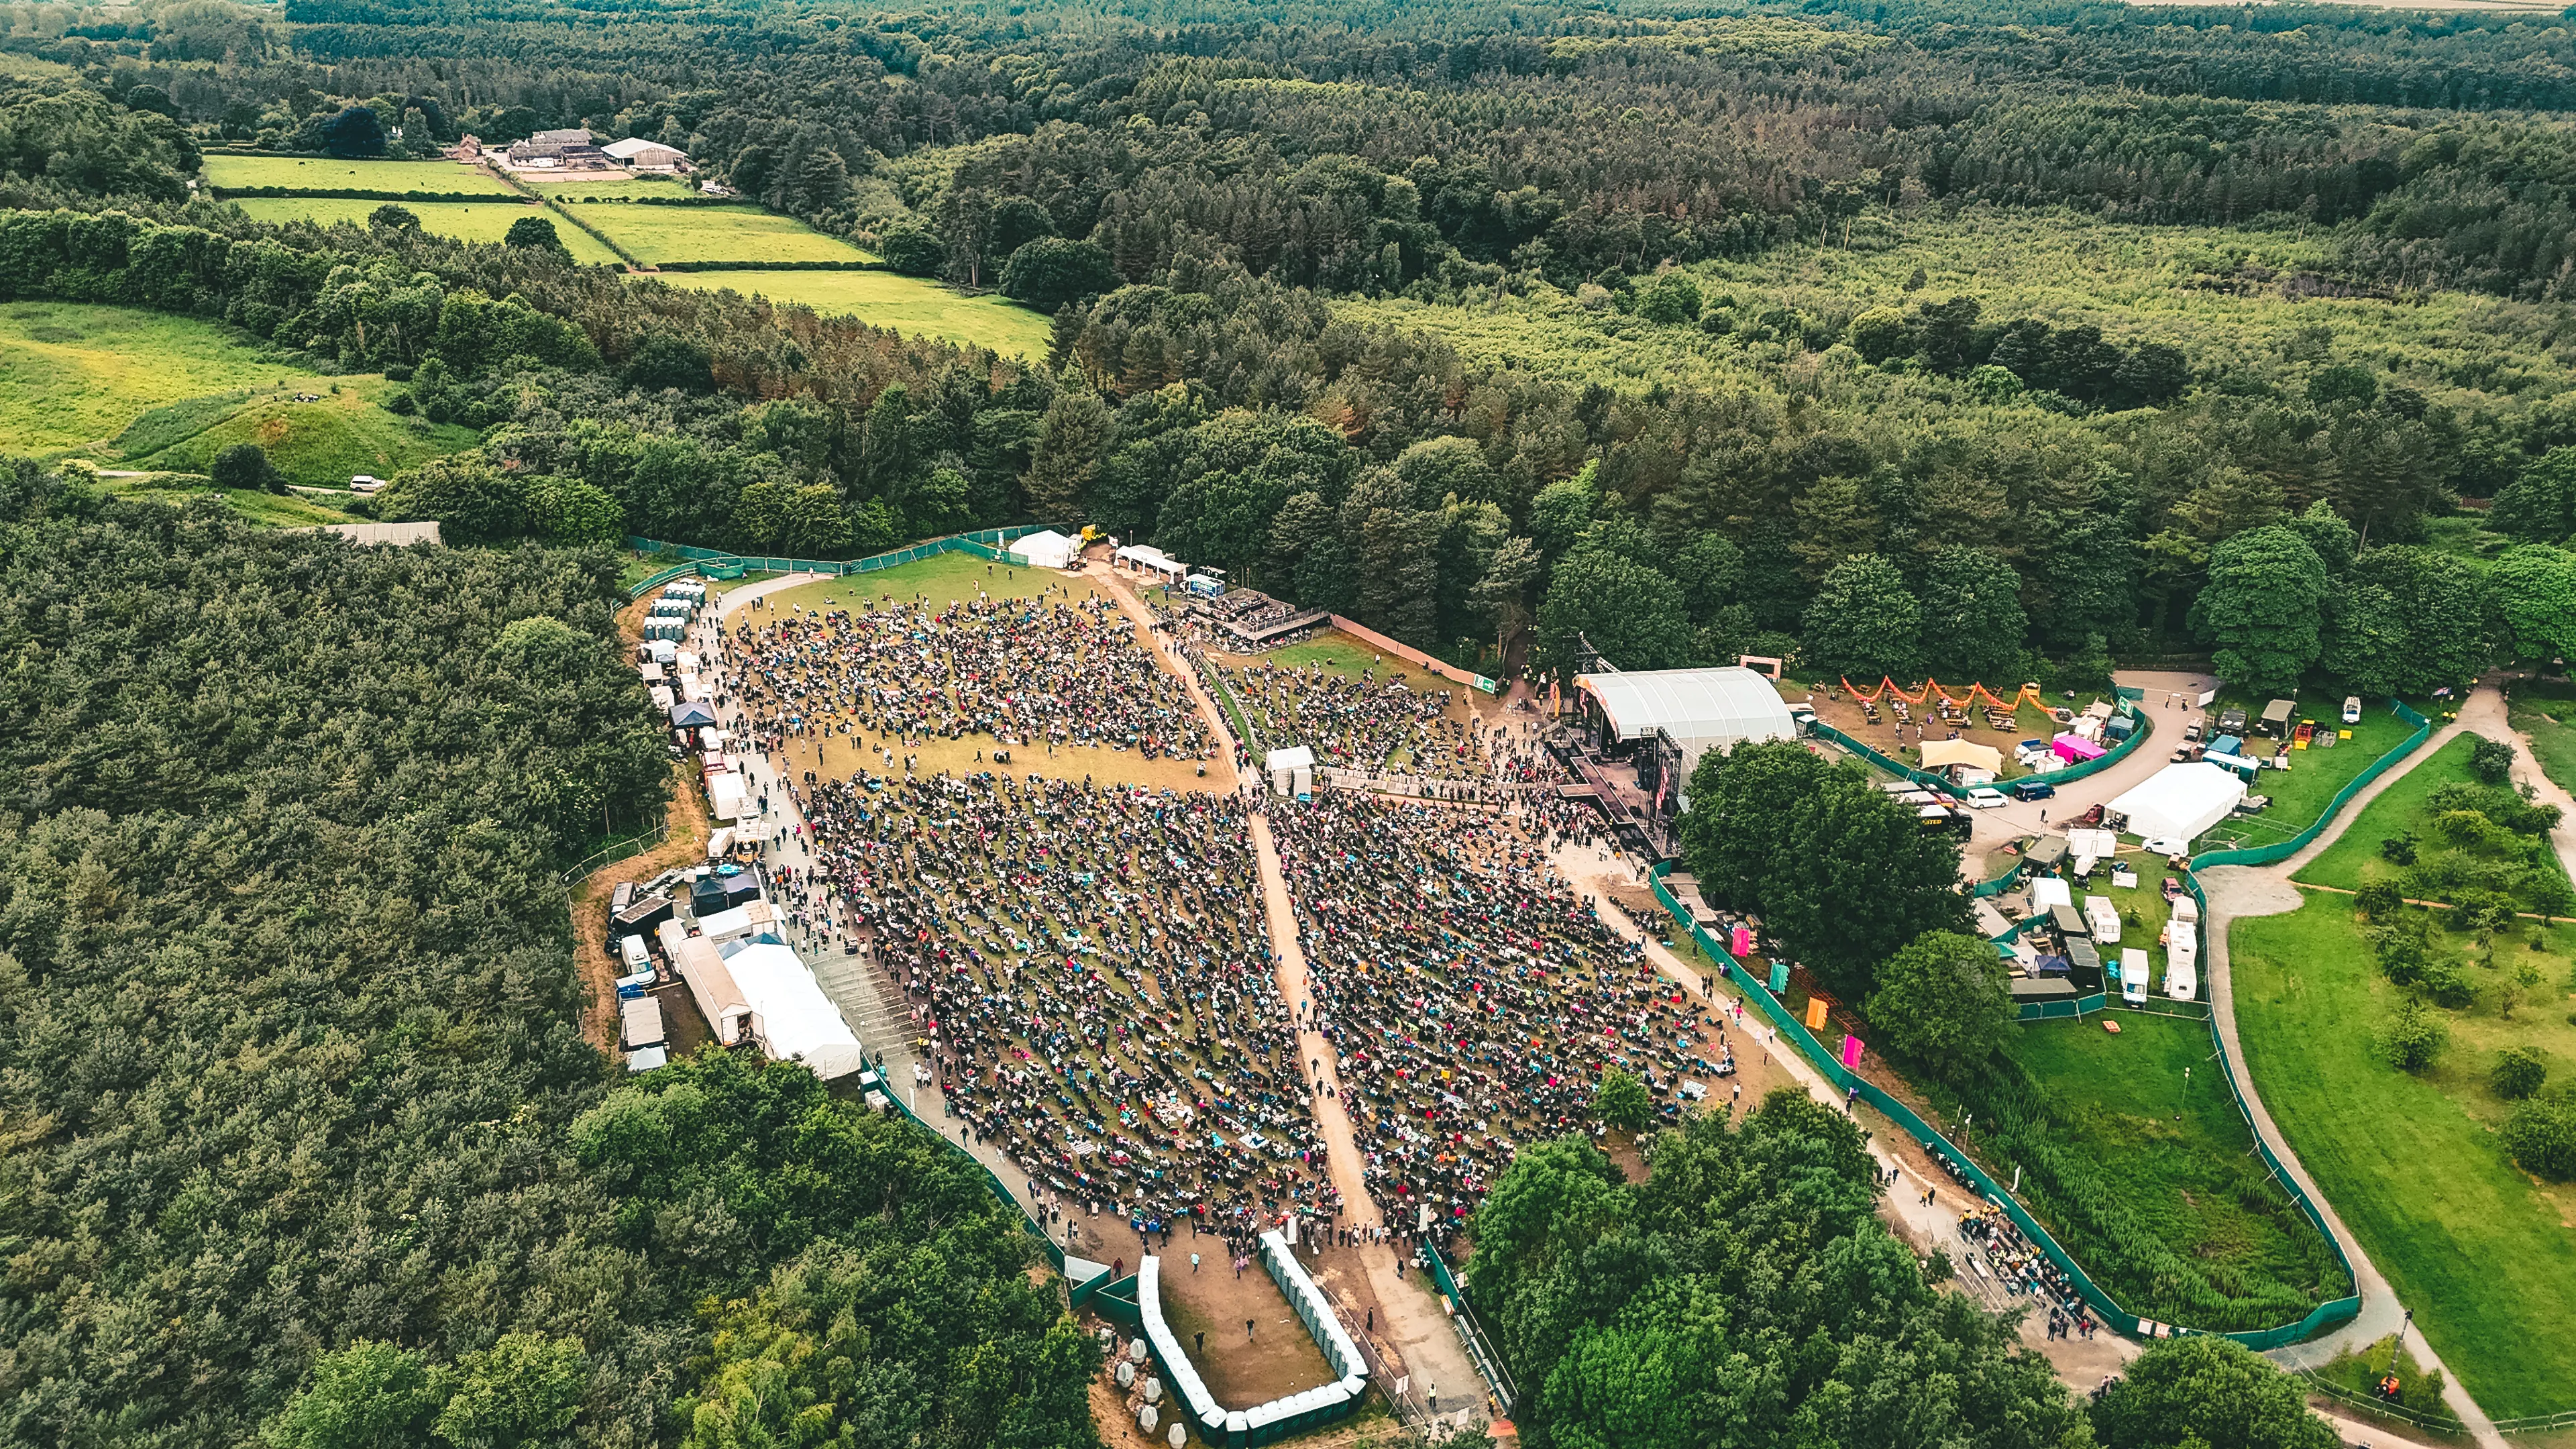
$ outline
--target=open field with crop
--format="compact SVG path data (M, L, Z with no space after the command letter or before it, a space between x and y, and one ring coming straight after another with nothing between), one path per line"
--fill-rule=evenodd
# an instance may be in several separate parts
M1002 354L1044 358L1048 346L1049 319L997 296L966 296L935 282L884 271L864 271L734 271L659 274L659 280L673 285L705 289L730 289L777 303L807 306L820 313L852 315L873 325L915 335L938 337L967 346L986 347ZM669 211L677 208L636 208L640 211Z
M2542 1185L2508 1161L2495 1132L2507 1109L2486 1084L2497 1051L2510 1044L2538 1048L2561 1075L2576 1061L2576 1028L2567 1021L2576 928L2550 927L2537 953L2523 939L2528 923L2496 947L2497 970L2478 965L2465 936L2435 929L2435 948L2459 959L2478 993L2468 1009L2445 1013L2452 1045L2420 1075L2398 1071L2375 1055L2371 1038L2401 993L2375 967L2347 897L2319 894L2297 913L2235 922L2230 953L2247 1067L2290 1145L2416 1318L2415 1322L2487 1412L2503 1418L2576 1406L2576 1234L2576 1190ZM2538 966L2547 985L2507 1018L2500 1009L2506 972L2526 959Z
M62 303L18 303L0 307L0 446L13 451L55 451L115 438L148 409L186 399L238 389L320 390L329 383L282 359L251 335L219 323L109 306Z
M265 187L406 192L513 194L507 183L486 169L445 161L412 162L319 157L211 155L204 158L205 182L219 191Z
M617 264L616 255L592 237L541 207L506 196L490 203L399 203L419 218L425 231L465 242L496 244L502 242L512 221L533 216L549 220L577 263ZM323 226L344 222L364 227L370 214L385 202L362 199L310 197L249 198L235 203L254 219L267 222L309 221Z
M797 220L747 207L654 207L573 201L565 204L566 210L600 231L648 266L669 262L723 262L754 266L766 262L866 262L876 260L871 254L843 240L816 231Z

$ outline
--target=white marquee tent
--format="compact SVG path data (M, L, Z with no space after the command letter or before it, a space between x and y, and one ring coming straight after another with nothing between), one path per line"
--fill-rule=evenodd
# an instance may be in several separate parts
M2107 804L2107 810L2127 816L2129 832L2151 841L2188 843L2225 818L2246 795L2245 782L2231 771L2216 765L2203 762L2171 765Z
M1075 540L1052 530L1040 530L1017 539L1009 545L1009 552L1031 566L1062 569L1068 566L1080 547Z
M860 1044L792 947L760 942L743 947L725 958L725 968L751 1008L754 1028L773 1060L801 1059L826 1081L860 1069Z

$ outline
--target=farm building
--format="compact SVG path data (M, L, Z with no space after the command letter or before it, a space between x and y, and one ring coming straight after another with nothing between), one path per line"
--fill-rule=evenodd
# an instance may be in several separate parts
M683 173L690 169L687 154L682 149L639 138L632 137L608 143L599 149L609 158L639 171Z

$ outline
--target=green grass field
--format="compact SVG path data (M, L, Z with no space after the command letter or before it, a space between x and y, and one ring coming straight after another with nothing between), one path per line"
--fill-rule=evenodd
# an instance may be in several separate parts
M2295 875L2299 882L2352 890L2372 880L2400 879L2407 871L2381 856L2381 842L2402 833L2415 835L2420 863L2431 864L2452 851L2432 828L2426 802L2442 784L2475 782L2468 766L2474 738L2464 733L2421 762L2378 796L2328 848ZM2554 853L2543 850L2542 861L2551 870L2559 869ZM2531 904L2516 892L2518 907L2529 910Z
M479 436L473 429L395 415L381 405L398 387L377 377L345 379L314 403L297 403L289 396L266 395L252 399L227 396L183 402L144 414L116 442L128 466L165 471L203 472L223 449L241 443L257 443L292 484L343 488L357 473L386 477L430 459L473 447Z
M2246 1064L2289 1144L2416 1317L2415 1322L2485 1410L2501 1418L2576 1407L2576 1190L2541 1186L2505 1159L2493 1130L2505 1112L2484 1084L2496 1048L2514 1042L2540 1047L2562 1075L2576 1063L2576 1028L2567 1024L2566 982L2576 931L2560 926L2546 933L2547 998L2504 1021L2496 1011L2495 972L2464 968L2483 989L2475 1006L2449 1016L2453 1045L2421 1078L2388 1068L2371 1052L2371 1035L2398 995L2377 972L2345 899L2320 895L2296 913L2236 922L2229 951ZM2523 949L2517 941L2498 950L2500 960Z
M2550 781L2576 793L2576 688L2563 681L2517 681L2511 688L2508 722L2523 738L2517 743Z
M228 390L267 388L325 391L330 383L282 361L255 337L219 323L127 308L61 303L22 303L0 306L0 449L25 452L58 451L115 438L142 414L158 406Z
M2289 749L2290 770L2265 770L2252 782L2251 791L2270 796L2274 804L2258 815L2233 817L2218 824L2197 843L2204 850L2238 846L2256 848L2289 840L2317 822L2338 792L2372 763L2402 743L2414 732L2383 700L2366 701L2360 723L2351 727L2353 739L2337 739L2332 748ZM2301 694L2295 719L2316 721L2319 733L2340 732L2342 695ZM2264 703L2222 695L2208 713L2230 706L2247 708L2250 718L2258 718ZM2248 748L2268 748L2274 741L2258 740ZM2180 744L2179 729L2170 738Z
M2119 1011L2022 1027L2006 1050L2019 1072L1986 1074L1966 1090L1914 1079L1948 1123L1973 1114L1968 1146L1984 1167L2007 1181L2020 1172L2023 1199L2096 1282L2126 1309L2150 1318L2201 1329L2250 1329L2296 1322L2316 1305L2350 1291L2323 1238L2270 1182L2252 1150L2251 1133L2214 1062L2207 1021ZM2120 1024L2117 1036L2102 1029L2105 1019Z
M514 194L506 183L486 169L447 161L411 162L313 157L210 155L204 158L205 183L219 191L263 187L400 192L469 193L509 196Z
M415 214L429 233L465 242L501 243L511 223L526 216L550 220L575 261L584 264L618 264L619 258L597 240L541 207L513 198L500 198L491 203L399 203ZM304 220L323 225L346 222L363 227L373 210L388 203L359 199L307 197L245 199L234 203L255 220L274 223Z
M808 306L821 313L850 315L876 326L993 350L1001 354L1041 358L1046 355L1050 331L1049 318L995 296L965 296L930 281L883 271L726 271L695 273L660 273L659 280L673 285L705 289L729 289L781 303ZM639 211L671 211L679 208L634 208Z
M935 607L960 599L972 601L980 593L989 598L1031 598L1051 590L1069 589L1074 600L1097 595L1097 586L1050 569L1037 569L984 559L959 550L882 571L822 580L767 596L770 608L782 611L798 604L808 608L847 607L862 599L925 599Z
M868 262L876 258L844 240L818 232L799 221L746 207L662 207L573 201L565 204L566 210L597 229L649 266L667 262Z

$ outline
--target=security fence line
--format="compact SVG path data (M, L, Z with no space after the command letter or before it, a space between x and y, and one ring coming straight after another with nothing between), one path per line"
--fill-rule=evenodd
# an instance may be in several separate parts
M1918 1142L1956 1162L1975 1188L1997 1204L2105 1322L2129 1337L2164 1336L2204 1331L2142 1319L2115 1303L2016 1199L1943 1134L1882 1089L1841 1064L1769 990L1715 939L1695 924L1664 882L1670 863L1657 867L1649 880L1657 899L1711 959L1722 962L1747 997L1833 1085L1852 1091L1914 1135ZM2408 739L2371 764L2341 790L2315 823L2288 841L2251 850L2221 850L2194 857L2184 871L2184 882L2207 919L2207 899L2196 872L2217 865L2268 865L2287 858L2317 839L2358 793L2431 738L2430 720L2393 698L2389 707L2416 729ZM2273 1145L2256 1128L2235 1063L2217 1034L2212 1013L2213 1052L2268 1171L2325 1240L2348 1280L2354 1276L2349 1255L2308 1195L2284 1168ZM2359 1315L2358 1293L2322 1303L2297 1323L2257 1330L2219 1331L2219 1335L2260 1351L2299 1341ZM2142 723L2122 749L2132 748L2147 735L2146 721ZM2088 764L2087 775L2118 756L2116 751ZM1859 747L1890 767L1911 776L1915 773Z
M675 579L695 575L721 580L737 578L752 572L799 573L845 576L881 571L950 552L966 552L989 561L1004 558L1007 544L1041 528L1033 523L950 535L858 560L815 560L776 556L747 556L629 536L625 546L648 554L675 554L687 562L658 571L625 591L629 600L637 599Z

